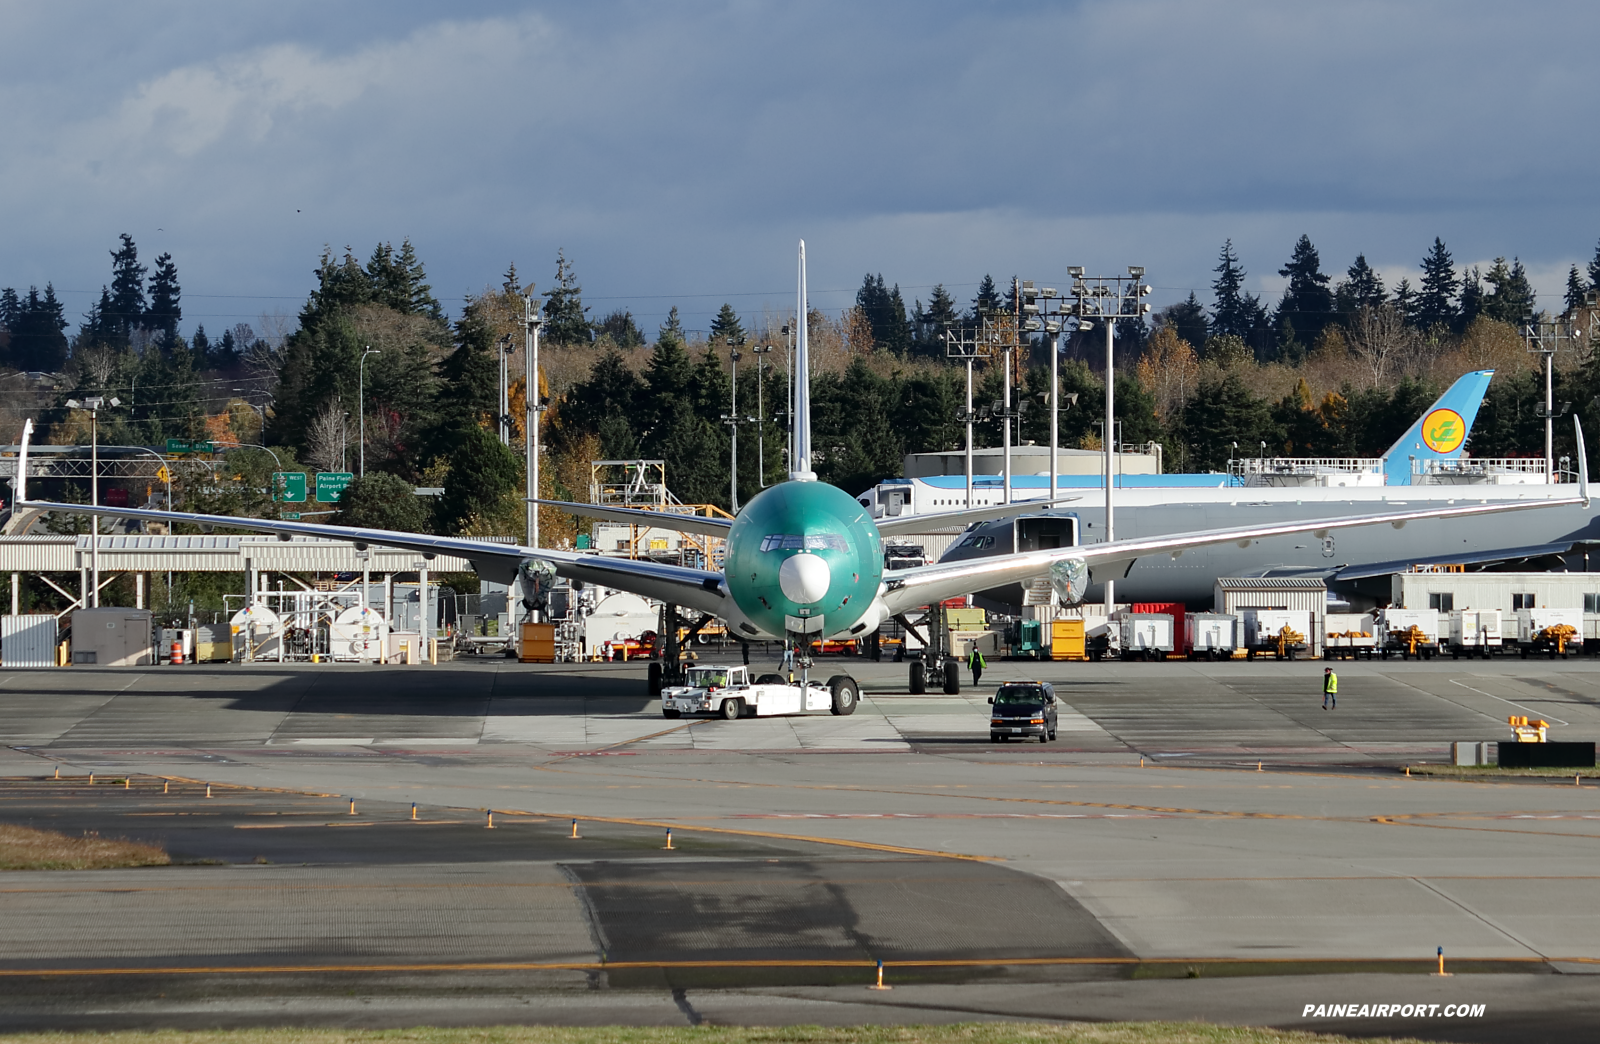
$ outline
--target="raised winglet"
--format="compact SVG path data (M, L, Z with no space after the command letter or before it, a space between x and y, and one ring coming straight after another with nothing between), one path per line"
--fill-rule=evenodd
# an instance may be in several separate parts
M1579 473L1579 494L1584 508L1588 509L1590 502L1590 498L1588 490L1588 476L1587 459L1584 438L1579 418L1574 414L1574 419L1576 442L1576 451Z
M15 507L19 507L27 501L26 484L29 444L33 430L32 419L26 419L23 428L17 467L17 473L13 484Z

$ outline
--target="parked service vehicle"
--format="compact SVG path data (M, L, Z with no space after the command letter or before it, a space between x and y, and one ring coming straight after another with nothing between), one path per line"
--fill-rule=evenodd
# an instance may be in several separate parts
M1325 658L1356 658L1362 656L1370 660L1379 644L1376 622L1372 615L1361 613L1328 613L1325 618Z
M1397 652L1404 658L1415 656L1429 660L1440 648L1440 613L1434 609L1384 608L1376 623L1383 659Z
M1501 614L1499 610L1484 610L1463 609L1449 611L1444 639L1453 658L1459 659L1461 655L1488 657L1493 653L1498 652L1502 645Z
M1230 659L1238 645L1239 619L1231 614L1209 613L1185 613L1184 650L1190 660L1202 658L1214 660L1219 659Z
M1004 684L988 702L992 706L990 732L991 742L1005 742L1014 736L1022 738L1038 736L1040 743L1055 740L1058 720L1054 688L1049 683L1034 681Z
M688 668L684 685L665 687L661 690L663 716L672 720L686 714L713 713L731 721L743 717L786 715L825 711L838 715L852 715L859 700L859 686L849 675L834 675L824 686L814 682L806 687L790 683L778 674L762 674L752 683L749 679L749 668L744 666L696 666Z
M1552 658L1559 654L1564 658L1570 654L1582 651L1584 615L1581 609L1532 608L1516 610L1516 643L1523 658L1527 658L1531 653L1545 652Z
M1254 659L1256 655L1269 653L1278 659L1294 659L1295 653L1309 650L1309 628L1314 619L1310 611L1273 609L1246 608L1242 610L1245 647L1248 659Z

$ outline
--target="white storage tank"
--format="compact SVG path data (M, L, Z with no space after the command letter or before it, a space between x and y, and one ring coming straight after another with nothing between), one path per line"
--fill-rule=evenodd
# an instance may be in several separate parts
M647 631L654 632L659 625L659 612L646 598L626 592L612 591L597 601L593 611L584 621L584 637L589 649L598 650L608 642L617 643L637 639Z
M1330 657L1353 658L1360 654L1369 659L1378 645L1377 626L1373 615L1361 613L1329 613L1325 618L1325 628L1326 654Z
M1242 612L1245 647L1252 658L1258 652L1272 651L1276 655L1285 629L1300 636L1299 642L1284 642L1284 652L1291 660L1296 652L1308 650L1317 637L1318 615L1308 610L1245 608Z

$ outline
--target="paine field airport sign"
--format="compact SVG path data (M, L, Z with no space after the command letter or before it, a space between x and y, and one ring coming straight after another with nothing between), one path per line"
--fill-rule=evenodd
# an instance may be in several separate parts
M346 487L353 481L354 475L348 472L318 472L316 476L315 488L317 501L324 503L334 503L340 500Z

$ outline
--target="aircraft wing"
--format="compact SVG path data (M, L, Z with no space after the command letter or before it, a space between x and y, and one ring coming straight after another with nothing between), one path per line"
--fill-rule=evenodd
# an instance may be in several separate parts
M875 520L880 534L886 537L907 534L924 534L965 528L971 524L1041 510L1083 498L1075 496L1053 500L1033 500L950 511L900 516Z
M705 516L539 499L534 503L555 507L574 515L725 538L732 524L731 520Z
M1137 558L1158 554L1177 556L1189 548L1232 542L1247 546L1250 541L1309 532L1322 536L1330 531L1386 523L1398 529L1413 521L1466 517L1510 511L1589 505L1581 430L1579 436L1580 485L1577 496L1550 500L1464 505L1375 515L1353 516L1123 540L1073 547L932 564L887 574L884 602L893 614L976 590L1024 581L1045 575L1069 586L1087 586L1089 571L1120 578Z

